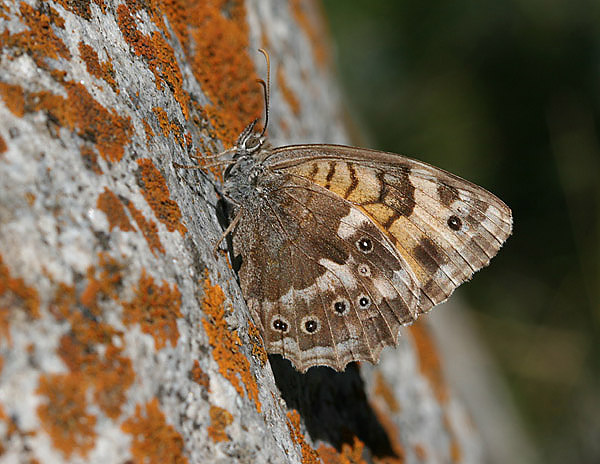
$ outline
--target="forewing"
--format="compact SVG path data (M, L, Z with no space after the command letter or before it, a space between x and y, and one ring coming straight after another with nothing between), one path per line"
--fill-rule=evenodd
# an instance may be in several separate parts
M305 145L276 148L266 162L275 172L285 172L319 185L345 199L374 221L381 232L391 240L417 280L420 292L418 312L424 312L447 299L456 287L470 278L475 272L488 264L512 231L512 212L502 201L484 189L443 170L400 155L336 145Z
M362 360L376 361L383 346L396 344L400 325L413 321L416 316L419 295L416 281L404 259L383 232L361 211L336 194L297 176L290 176L289 181L270 193L259 208L245 211L234 234L234 252L243 256L239 273L242 289L254 319L261 326L267 352L282 354L302 372L314 365L327 365L342 371L348 362Z

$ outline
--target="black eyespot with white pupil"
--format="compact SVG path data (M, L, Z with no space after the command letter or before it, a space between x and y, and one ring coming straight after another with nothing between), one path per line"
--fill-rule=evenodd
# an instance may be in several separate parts
M317 322L313 320L309 320L305 322L304 327L305 325L305 330L309 333L313 333L317 330L318 326Z
M370 298L364 295L363 295L359 297L358 302L358 303L361 308L365 308L369 307L371 302Z
M342 315L346 314L349 310L349 306L348 302L344 299L339 299L341 300L336 300L333 304L333 308L336 314L338 315Z
M462 222L460 218L455 215L451 215L453 216L450 216L447 222L449 228L455 231L456 231L460 230L462 226Z
M360 264L358 267L358 272L363 276L367 276L367 277L371 275L371 271L369 266L365 264Z
M320 322L318 318L314 315L308 315L302 319L300 326L303 332L309 335L316 333L320 328Z
M371 239L366 237L363 237L358 240L357 239L356 245L359 251L366 254L371 252L373 249L373 243Z
M288 324L284 321L280 319L275 319L272 324L273 328L278 331L285 332L287 332L288 328Z

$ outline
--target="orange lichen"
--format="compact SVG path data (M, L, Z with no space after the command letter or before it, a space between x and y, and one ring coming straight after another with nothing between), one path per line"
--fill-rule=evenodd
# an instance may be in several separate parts
M77 296L74 287L60 282L57 286L53 299L49 302L48 308L49 312L56 318L61 321L66 320L72 312L72 309L77 302Z
M175 139L180 146L184 147L185 145L183 133L183 128L175 122L169 121L168 116L165 110L159 107L154 107L152 110L156 116L164 136L168 137L171 133Z
M367 464L367 461L363 457L363 453L365 446L363 442L358 437L354 436L352 444L347 443L343 443L339 453L333 448L324 444L320 445L317 451L324 464ZM387 459L384 461L376 458L375 462L379 464L388 463Z
M133 300L123 304L124 314L123 320L126 325L139 324L143 332L149 334L154 338L156 350L164 348L169 341L172 346L175 346L179 337L179 333L176 321L183 316L180 310L181 300L181 295L176 285L171 288L164 279L161 286L156 285L152 276L147 275L143 269Z
M81 0L77 1L69 0L57 0L60 5L68 11L87 20L91 20L91 11L90 7L91 1L89 0ZM102 0L96 2L103 10L103 4Z
M459 443L456 437L454 435L450 443L450 454L452 462L453 462L457 463L462 462L462 451Z
M80 83L65 81L66 72L51 70L50 75L65 88L67 98L47 92L25 94L22 90L10 85L0 90L7 105L15 114L22 115L26 112L43 111L48 113L53 123L76 132L83 138L96 144L99 152L106 160L119 161L123 154L123 146L128 143L132 129L129 118L122 118L115 113L106 109L95 100ZM23 2L20 5L21 18L28 29L12 35L8 29L0 34L0 43L4 44L4 48L15 48L17 53L28 53L41 69L49 69L45 59L70 59L71 57L66 46L56 35L53 28L64 28L64 21L52 6L44 5L37 10Z
M7 146L5 141L3 137L0 134L0 154L1 154L7 151Z
M328 60L329 56L329 52L324 44L329 42L326 29L323 20L324 14L319 3L313 0L291 0L291 9L298 24L303 29L310 40L317 63L321 65L325 64Z
M395 397L393 392L389 386L386 382L381 372L377 371L375 375L375 386L374 393L382 398L391 412L395 413L400 411L400 407Z
M61 337L57 352L69 370L80 375L81 388L91 388L96 405L109 417L115 419L120 416L122 406L126 399L126 393L133 382L135 376L131 361L123 355L123 349L112 344L115 339L122 337L122 333L102 320L102 316L98 304L100 299L110 298L117 299L116 287L120 284L120 274L113 269L121 269L113 259L101 256L100 263L106 268L97 273L92 267L87 272L90 282L81 294L76 293L73 287L60 283L48 311L61 322L66 320L70 325L70 330ZM89 313L96 313L95 317L90 317ZM82 312L82 307L87 310Z
M115 72L111 62L111 61L100 63L98 55L92 47L80 41L79 46L79 52L81 57L86 64L87 71L92 75L107 82L114 92L118 94L120 91L114 78Z
M157 107L153 107L152 110L156 117L158 121L164 137L168 137L170 132L170 124L167 113L163 108Z
M148 245L153 254L157 251L164 254L165 250L160 240L156 223L151 220L146 220L141 211L136 208L135 207L132 202L125 198L121 198L122 201L128 209L131 215L136 222L140 230L141 230Z
M33 319L40 317L39 306L39 298L36 288L26 285L23 278L13 278L8 268L3 262L3 258L0 254L0 303L3 310L13 309L17 307L24 309L28 316Z
M426 326L419 319L416 323L409 327L410 332L413 338L419 361L421 371L425 377L429 380L431 386L437 398L441 403L445 403L448 399L448 390L445 381L439 357L437 353L437 348Z
M51 114L56 123L78 133L84 139L93 141L102 157L108 161L119 162L124 154L124 146L129 143L132 130L130 117L124 118L119 116L116 112L108 110L97 102L89 93L82 84L64 80L63 85L67 93L67 98L47 92L35 93L25 97L31 111L43 110Z
M316 450L323 464L340 464L344 461L344 464L353 464L348 462L348 460L342 461L342 457L341 453L332 446L321 443Z
M207 429L208 435L214 442L229 441L230 439L225 430L233 421L233 416L225 409L211 405L210 410L211 425Z
M164 85L173 92L176 100L179 104L184 117L188 118L189 95L182 89L183 77L173 50L160 32L154 31L149 35L145 35L136 29L136 21L129 7L135 6L135 1L133 5L118 5L117 11L118 24L125 40L132 48L136 55L143 57L147 61L150 71L154 74L157 88L162 89Z
M135 375L130 359L122 355L123 350L113 345L108 345L104 353L103 357L89 367L85 372L93 383L94 389L94 396L95 404L109 417L116 420L121 414L121 409L126 400L126 395L127 391L133 382Z
M120 161L124 151L124 145L128 143L131 130L130 118L122 118L113 111L109 111L98 103L81 84L62 80L61 73L55 73L55 77L62 83L67 94L67 98L47 92L29 93L20 94L15 87L9 88L5 87L3 94L4 98L16 113L21 111L21 97L23 101L23 111L29 112L44 111L51 115L51 120L56 124L78 133L81 137L94 143L103 157L111 161Z
M122 274L123 266L108 254L104 253L99 253L99 273L92 265L87 271L87 276L89 283L81 295L81 303L87 307L95 316L100 314L99 302L103 299L116 297L122 281Z
M302 464L319 464L322 462L317 452L309 445L301 431L300 426L300 416L297 410L291 410L286 413L288 419L287 423L292 441L301 446L302 460Z
M10 342L10 322L16 310L23 311L29 319L35 319L40 317L39 306L40 304L38 292L34 287L26 285L23 278L13 278L8 268L3 262L2 256L0 254L0 340L3 338Z
M217 285L213 286L208 278L205 278L205 295L203 301L203 308L207 317L202 320L204 328L209 338L209 342L213 349L213 356L219 367L219 371L233 386L241 397L246 393L250 400L254 401L256 409L260 413L261 407L258 397L258 387L255 379L251 374L249 361L239 350L241 342L236 330L231 330L228 326L225 316L224 302L225 297L221 288Z
M17 117L22 117L25 113L25 104L24 91L22 87L18 85L13 85L1 82L0 83L0 96L3 100L8 109Z
M29 206L33 206L37 197L36 196L34 193L30 192L26 192L24 196Z
M405 461L405 451L400 441L400 434L395 424L389 415L385 412L375 403L373 403L372 407L380 424L382 426L389 441L393 455L382 457L375 461L378 464L403 464Z
M15 48L18 53L28 53L40 68L46 69L46 58L57 59L61 58L70 59L71 57L69 52L63 41L55 34L53 27L64 28L64 21L55 9L48 5L40 6L37 10L24 2L20 2L20 12L24 25L29 29L13 34L7 29L0 35L0 43L4 44L5 48Z
M97 208L104 212L107 217L109 224L109 229L111 232L113 228L117 227L124 231L134 231L135 229L131 224L124 208L118 197L111 191L105 187L104 192L99 195L97 202Z
M170 194L165 180L163 176L150 159L140 159L137 161L139 168L138 182L141 188L141 192L152 209L157 219L164 224L169 232L178 231L183 236L187 231L186 227L181 223L182 214L176 202L170 199Z
M295 96L293 91L288 87L284 74L283 67L278 65L277 72L277 80L279 88L281 91L290 108L295 115L298 115L300 111L300 104L298 98Z
M261 116L263 103L261 88L255 82L257 77L253 62L248 55L249 43L245 5L243 0L226 0L200 1L173 0L163 5L163 11L182 46L196 78L201 84L203 91L211 101L211 105L205 107L205 111L213 127L226 145L232 145L243 128L253 119Z
M208 390L210 390L210 380L208 375L201 368L198 360L194 360L194 364L191 371L190 370L190 375L191 379Z
M268 356L263 344L261 335L259 330L250 320L248 323L248 333L252 347L252 355L257 358L260 362L263 367L268 360Z
M414 447L415 454L418 459L423 462L425 462L427 457L427 452L425 447L421 444L416 444Z
M131 360L122 355L123 350L111 344L111 340L117 333L112 327L100 322L88 320L82 317L80 313L75 312L70 316L71 332L61 337L58 353L71 371L80 374L81 385L92 389L95 403L108 417L115 419L120 416L122 407L126 399L126 392L133 382L135 374L132 367Z
M99 358L98 347L101 345L110 344L112 337L118 333L113 327L105 323L85 317L76 307L70 307L68 311L67 318L70 324L70 331L61 337L57 351L58 355L62 358L69 370L75 372L86 372L90 367L98 363Z
M53 8L49 8L45 9L40 8L39 10L44 14L47 14L50 20L50 23L54 25L58 28L60 29L64 29L65 23L64 17L60 16L60 15L58 11Z
M449 419L447 411L444 411L443 418L444 425L447 431L449 436L449 451L452 462L462 462L462 449L460 444L456 433Z
M175 464L189 463L184 453L184 442L181 436L173 426L167 423L165 416L160 409L158 400L154 398L143 407L137 404L135 415L123 423L122 430L132 436L132 442L130 450L133 457L133 463L160 464L167 462Z
M6 3L0 3L0 18L8 21L9 20L11 19L9 5Z
M44 397L48 400L38 406L37 410L42 426L49 436L55 448L60 449L68 458L75 452L85 457L94 446L96 437L96 433L94 429L96 422L96 417L86 412L86 392L82 385L81 375L69 373L71 374L45 374L40 377L37 392L40 396Z
M151 142L150 141L155 135L155 134L151 127L146 120L147 119L142 119L142 121L144 128L147 142Z

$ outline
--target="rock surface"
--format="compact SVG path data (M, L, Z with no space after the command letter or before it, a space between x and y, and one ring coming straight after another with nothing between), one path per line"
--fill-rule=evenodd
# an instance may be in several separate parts
M267 358L225 255L215 259L211 250L223 231L216 206L218 177L174 168L173 162L190 164L190 155L202 157L231 146L245 125L263 113L263 92L254 80L266 74L259 46L270 50L272 77L270 137L273 144L308 142L348 143L339 93L331 71L327 36L319 8L311 1L222 0L190 2L94 1L4 2L0 7L0 382L0 461L5 462L203 462L273 463L346 462L482 462L481 443L463 407L445 384L435 346L426 327L420 323L404 331L399 348L385 350L379 365L351 365L343 374L321 367L300 375L283 358Z

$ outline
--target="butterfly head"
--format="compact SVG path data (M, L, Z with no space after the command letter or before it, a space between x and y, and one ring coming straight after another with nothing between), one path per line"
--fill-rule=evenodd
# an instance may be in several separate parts
M234 148L235 152L233 156L232 164L226 170L224 174L225 179L242 175L247 179L251 180L258 174L254 172L261 169L259 155L262 147L265 142L265 138L263 134L254 130L257 120L253 120L240 135Z
M264 132L256 132L254 129L258 120L254 119L243 131L238 138L236 145L236 152L233 159L237 159L249 156L253 156L260 151L266 139Z
M224 172L225 190L229 197L238 202L245 202L254 197L262 192L261 183L261 179L265 179L266 168L263 162L268 150L264 150L264 146L266 139L265 134L254 130L257 120L253 120L244 130L239 137L235 147L235 152L232 162Z

